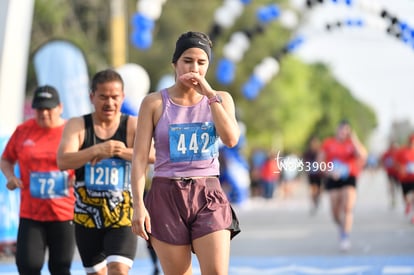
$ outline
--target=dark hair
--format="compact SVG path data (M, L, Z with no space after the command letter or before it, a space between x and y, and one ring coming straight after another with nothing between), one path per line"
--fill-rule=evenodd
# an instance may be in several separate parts
M185 50L189 49L194 47L199 48L205 51L210 61L211 55L212 42L207 34L200 32L189 31L189 32L184 33L177 39L176 43L176 47L173 55L172 62L172 63L176 63L179 58Z
M91 83L91 91L92 93L96 91L98 84L101 84L109 82L119 82L122 84L122 88L124 88L124 83L122 78L120 74L114 70L112 69L108 69L97 72L93 77Z
M350 123L348 119L344 118L337 124L340 126L349 125L350 127Z

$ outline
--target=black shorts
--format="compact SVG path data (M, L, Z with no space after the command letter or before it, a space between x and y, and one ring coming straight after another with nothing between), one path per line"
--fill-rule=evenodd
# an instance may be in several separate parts
M402 182L401 185L403 194L405 197L408 193L413 192L414 192L414 182Z
M356 178L353 176L351 176L344 179L338 179L338 180L331 178L327 178L325 182L325 190L329 191L330 190L339 189L343 187L350 186L356 187Z
M391 174L387 174L388 178L393 184L400 185L400 183L398 179L395 175Z
M132 233L131 227L109 228L100 229L92 228L87 228L79 224L75 224L75 234L78 250L84 267L87 273L93 273L98 271L111 262L121 262L131 267L136 254L137 246L137 236Z
M308 180L310 185L316 185L320 187L322 184L322 176L319 174L310 174L309 172L308 176Z

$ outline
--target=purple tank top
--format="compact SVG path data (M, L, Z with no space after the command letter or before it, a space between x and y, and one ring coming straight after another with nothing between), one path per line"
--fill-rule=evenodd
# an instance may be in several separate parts
M191 177L219 175L218 146L219 138L216 133L209 104L207 97L203 97L201 101L192 106L183 106L175 104L169 97L167 89L161 91L163 106L163 112L155 128L154 135L154 144L156 151L156 158L154 166L154 177Z

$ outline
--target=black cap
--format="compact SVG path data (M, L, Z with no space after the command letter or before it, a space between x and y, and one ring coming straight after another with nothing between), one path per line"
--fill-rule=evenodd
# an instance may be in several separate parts
M32 108L35 109L50 109L54 108L60 104L60 100L59 95L57 91L54 87L47 85L43 86L41 86L36 89L34 93L32 104Z

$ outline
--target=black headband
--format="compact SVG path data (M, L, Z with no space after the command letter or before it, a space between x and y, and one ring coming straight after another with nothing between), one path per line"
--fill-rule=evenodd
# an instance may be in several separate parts
M201 39L197 37L188 37L180 39L176 42L176 46L174 54L173 53L172 63L176 63L177 61L184 51L190 48L199 48L205 51L207 55L209 60L210 60L211 52L211 48L209 42L205 40Z

